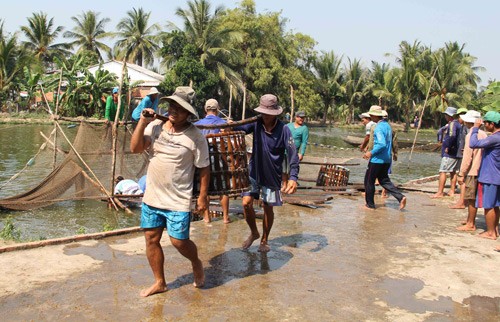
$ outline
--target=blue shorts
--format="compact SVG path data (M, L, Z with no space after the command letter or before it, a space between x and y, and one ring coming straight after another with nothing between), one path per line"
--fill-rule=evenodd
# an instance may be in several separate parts
M250 177L251 189L250 191L242 193L242 196L251 196L257 200L261 197L264 204L271 206L282 206L283 202L280 190L273 190L267 187L259 185L256 180Z
M500 206L500 185L488 184L479 182L477 189L476 204L476 208L480 208L489 209L494 208Z
M168 235L176 239L182 240L189 239L189 233L191 218L191 212L173 211L156 208L143 203L142 205L141 218L141 228L167 228Z

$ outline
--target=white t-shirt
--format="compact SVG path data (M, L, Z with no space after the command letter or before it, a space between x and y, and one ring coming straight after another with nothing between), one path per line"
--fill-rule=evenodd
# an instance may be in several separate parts
M371 128L376 125L376 123L372 121L368 122L365 126L365 135L370 135Z
M142 194L143 192L140 188L138 184L138 183L133 180L129 179L125 179L120 181L116 184L114 191L114 194L132 195L137 194Z
M163 128L164 122L160 120L156 120L148 124L144 132L144 136L151 139L150 154L150 162L147 173L146 191L143 198L143 202L153 207L175 211L190 211L190 202L192 195L195 167L200 168L206 167L210 165L208 149L208 145L205 138L199 129L192 124L182 132L178 133L169 133Z

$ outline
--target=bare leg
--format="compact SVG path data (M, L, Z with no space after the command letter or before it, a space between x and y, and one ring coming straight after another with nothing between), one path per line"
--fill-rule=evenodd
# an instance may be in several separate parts
M448 192L448 196L454 196L456 187L457 177L456 173L455 172L451 172L450 175L450 191Z
M170 236L170 240L172 244L179 252L182 255L191 261L193 271L194 281L193 285L198 288L203 287L205 282L205 277L202 263L198 256L197 247L195 243L189 239L182 240L174 238Z
M231 222L231 220L229 217L229 196L225 195L224 195L220 197L220 198L223 214L223 222L226 224Z
M251 246L254 241L260 237L257 227L255 217L255 212L253 206L254 198L250 196L244 196L242 200L243 207L244 211L245 219L251 231L249 237L244 241L243 246L242 244L243 249L247 249Z
M269 235L272 227L273 226L274 218L273 206L265 205L263 206L264 210L263 231L263 233L260 244L259 249L260 252L268 252L270 249L268 242Z
M203 212L203 219L205 223L210 223L211 221L209 209L210 207L210 199L207 195L207 207Z
M444 191L445 184L446 182L446 178L447 174L444 172L440 172L439 175L439 184L437 193L430 197L433 198L440 198L444 196L445 196Z
M465 203L464 199L465 193L465 183L462 183L460 186L460 196L458 200L455 204L449 206L450 209L464 209L465 207Z
M494 208L490 208L488 209L484 209L485 213L486 231L478 235L479 237L496 240L498 236L498 232L497 225L498 227L496 212Z
M465 200L466 205L467 203L468 210L468 214L467 219L465 224L458 227L456 229L460 231L474 231L476 230L475 221L477 213L477 208L475 208L474 200Z
M154 294L161 293L167 291L167 288L164 275L164 254L160 242L164 228L156 228L152 229L145 229L146 250L146 254L155 278L155 283L147 289L143 289L140 293L141 297L146 297Z

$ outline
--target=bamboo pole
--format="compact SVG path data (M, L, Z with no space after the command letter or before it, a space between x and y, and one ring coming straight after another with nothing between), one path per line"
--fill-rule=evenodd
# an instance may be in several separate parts
M58 109L60 101L60 91L62 80L63 72L63 68L61 68L60 74L59 85L58 83L57 97L55 109L55 116L59 115L58 114ZM51 168L55 169L57 161L57 129L55 125L54 128L56 130L54 136L54 146L53 163L53 167Z
M229 104L228 109L228 119L231 119L232 111L232 96L233 90L233 86L231 83L230 88Z
M244 86L243 89L243 103L242 116L242 120L245 119L246 103L246 86Z
M428 90L421 113L420 114L420 120L418 123L417 129L416 130L415 135L411 149L408 161L408 169L410 166L410 164L412 156L415 146L420 127L422 123L422 119L425 109L430 93L433 81L435 79L435 75L438 69L438 67L437 66L432 75L429 86Z
M294 118L294 90L293 85L290 85L290 89L291 103L291 107L290 122L293 122Z
M123 80L124 80L126 68L126 62L124 58L123 63L120 82L119 84L117 108L113 125L112 126L112 153L111 176L111 193L113 193L115 185L116 165L116 160L117 140L118 134L117 136L117 131L119 120L119 116L121 111L122 93Z

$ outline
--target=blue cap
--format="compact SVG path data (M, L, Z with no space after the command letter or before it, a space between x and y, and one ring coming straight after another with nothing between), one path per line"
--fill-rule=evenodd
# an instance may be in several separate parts
M116 88L113 88L112 93L115 94L119 92L119 88L118 87L114 87Z

